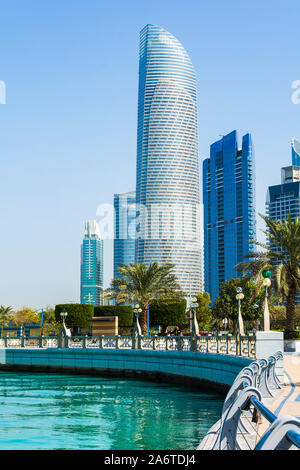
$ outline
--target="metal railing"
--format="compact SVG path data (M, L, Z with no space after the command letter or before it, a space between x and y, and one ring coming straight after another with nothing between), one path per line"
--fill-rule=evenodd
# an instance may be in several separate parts
M274 395L274 390L282 387L276 373L276 366L277 362L283 359L282 353L278 352L274 356L253 362L239 373L228 393L224 402L219 428L216 439L211 450L240 450L244 449L253 450L286 450L294 447L300 449L300 419L290 416L284 416L278 417L265 406L262 401L263 398L272 398ZM259 415L263 416L270 425L261 437L258 432L258 419Z
M100 349L132 349L166 351L195 351L203 353L214 353L247 357L256 358L256 339L254 335L245 336L223 335L211 335L203 336L199 335L181 336L151 336L149 337L140 335L124 336L75 336L57 335L59 336L17 337L0 337L0 348L77 348Z

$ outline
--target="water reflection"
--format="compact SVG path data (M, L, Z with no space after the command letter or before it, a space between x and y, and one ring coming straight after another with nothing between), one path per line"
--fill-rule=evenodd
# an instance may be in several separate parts
M0 424L0 449L95 449L116 450L139 449L158 450L179 449L195 449L201 439L209 428L219 417L222 407L223 397L213 393L203 393L195 389L160 384L137 380L51 374L36 374L0 372L0 411L3 418Z

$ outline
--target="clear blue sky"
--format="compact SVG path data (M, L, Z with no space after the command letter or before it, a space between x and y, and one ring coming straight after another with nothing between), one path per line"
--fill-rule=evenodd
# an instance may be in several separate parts
M263 213L267 186L279 183L281 166L290 164L290 139L300 137L300 105L291 104L292 82L300 78L299 55L299 0L211 0L42 0L0 0L0 28L1 48L0 77L7 85L7 104L0 106L0 147L1 169L0 199L1 215L0 244L1 248L0 305L40 307L62 302L79 300L79 277L80 247L85 220L96 218L96 207L102 203L112 203L113 193L135 190L136 140L139 32L146 23L157 24L174 34L187 50L194 64L198 78L199 146L200 165L209 152L209 145L221 135L237 129L240 137L247 132L252 133L255 148L257 181L257 210ZM112 272L111 247L105 243L105 280L107 285Z

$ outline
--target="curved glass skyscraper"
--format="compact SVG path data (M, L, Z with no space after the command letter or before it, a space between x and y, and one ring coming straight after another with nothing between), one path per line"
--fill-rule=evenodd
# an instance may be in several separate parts
M140 33L139 83L138 110L137 155L137 179L136 190L138 223L137 227L136 254L136 262L170 262L176 265L175 272L182 289L192 294L202 290L202 275L200 242L199 185L196 86L195 71L187 52L175 37L165 30L157 26L147 24Z

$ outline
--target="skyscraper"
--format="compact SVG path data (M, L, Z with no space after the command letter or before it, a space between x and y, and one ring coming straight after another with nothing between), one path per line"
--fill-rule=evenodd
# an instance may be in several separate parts
M288 166L281 169L281 184L269 187L267 192L266 205L266 215L273 220L280 220L282 221L287 218L288 213L290 214L292 219L300 216L300 166Z
M135 229L136 207L136 200L135 191L114 195L114 277L121 277L117 267L123 264L127 265L135 261Z
M213 301L218 297L220 284L234 277L238 277L238 273L234 268L246 255L254 250L254 245L250 240L255 240L256 236L255 207L255 190L254 161L251 134L243 135L242 148L238 148L237 132L233 131L210 146L210 158L205 159L203 163L203 192L204 214L204 265L205 291L209 292Z
M83 242L81 246L81 303L85 304L102 305L103 277L103 241L100 234L98 226L95 220L85 222L85 230Z
M146 25L140 33L138 115L137 144L137 181L136 185L137 219L136 262L156 262L160 263L169 262L175 264L175 272L182 289L193 294L202 290L200 240L199 191L198 145L197 126L196 82L194 68L188 54L178 40L170 33L158 26Z
M299 166L300 166L300 141L299 141L294 138L292 140L292 165Z
M291 218L295 219L296 217L300 218L300 166L292 165L281 169L281 184L268 187L266 202L266 214L270 219L283 221L290 214ZM300 305L300 294L296 295L295 303ZM271 245L272 249L277 253L277 246ZM292 148L292 156L293 162L295 161L294 157L293 146Z

